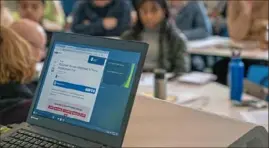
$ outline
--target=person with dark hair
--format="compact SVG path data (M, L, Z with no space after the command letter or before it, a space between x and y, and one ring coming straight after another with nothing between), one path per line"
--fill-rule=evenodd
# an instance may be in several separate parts
M14 19L17 20L26 18L41 24L44 28L45 30L50 31L60 31L62 30L65 23L65 18L63 10L60 1L52 0L17 0L17 3L18 11L13 14Z
M45 0L38 0L34 1L26 0L17 0L17 8L18 12L14 13L14 19L17 20L22 18L26 18L39 23L41 24L44 16L45 2Z
M145 63L144 67L144 71L152 71L157 68L161 68L173 73L178 74L182 72L186 72L187 69L185 61L185 54L187 47L186 42L186 38L183 33L181 33L179 29L176 28L173 24L169 22L169 15L170 17L168 6L165 0L137 0L135 8L138 14L138 21L136 25L130 30L124 33L121 37L126 40L137 40L145 42L149 44L149 49L147 54Z
M74 11L73 16L73 22L71 27L71 31L77 33L92 35L99 36L119 36L126 30L131 26L131 9L128 3L127 3L123 0L82 0L78 5Z

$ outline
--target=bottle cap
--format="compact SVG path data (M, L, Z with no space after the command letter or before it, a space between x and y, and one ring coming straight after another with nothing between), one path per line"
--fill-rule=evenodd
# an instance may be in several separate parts
M241 54L241 50L239 49L232 49L232 58L240 58Z
M166 70L162 69L156 69L154 70L155 78L156 79L164 79L165 78Z

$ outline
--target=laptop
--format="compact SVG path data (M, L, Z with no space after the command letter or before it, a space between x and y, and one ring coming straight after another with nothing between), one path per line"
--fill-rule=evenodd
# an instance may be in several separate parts
M51 42L46 60L43 67L37 90L28 115L27 122L22 124L6 133L1 136L0 147L19 147L34 148L38 147L51 148L55 147L60 148L64 147L71 148L79 147L83 148L94 147L121 147L124 137L139 81L148 46L147 44L139 42L118 40L106 38L89 36L67 33L54 33Z

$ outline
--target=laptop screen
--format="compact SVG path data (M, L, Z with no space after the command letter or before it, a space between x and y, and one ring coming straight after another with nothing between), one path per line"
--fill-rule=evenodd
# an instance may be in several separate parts
M140 57L140 53L136 52L126 51L121 50L96 47L91 47L82 45L57 42L54 45L48 60L49 63L45 70L44 77L39 90L36 103L33 110L33 114L36 115L81 127L106 133L115 136L119 135L122 122L135 75L135 74Z

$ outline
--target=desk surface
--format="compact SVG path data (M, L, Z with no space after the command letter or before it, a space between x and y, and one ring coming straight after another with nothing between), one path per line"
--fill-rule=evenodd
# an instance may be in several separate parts
M205 99L198 100L192 103L188 104L184 104L182 105L201 110L220 115L226 116L232 118L238 119L243 121L247 120L242 116L240 112L244 111L248 111L248 108L241 107L237 107L233 106L229 98L229 90L226 86L213 82L206 85L195 85L183 83L175 82L170 82L167 87L168 93L168 95L172 95L179 96L179 98L191 94L196 94L194 95L200 96ZM143 93L148 93L153 92L153 88L152 85L140 85L138 89L138 93L142 94ZM253 97L249 95L245 94L244 94L243 98L246 99L252 99ZM268 122L267 124L261 123L257 123L267 128L268 130ZM143 74L142 77L151 77L150 74ZM265 109L263 110L267 110L269 109Z
M216 56L225 57L229 57L231 56L231 52L230 49L219 49L214 47L210 47L206 49L190 49L189 48L188 53L192 54L203 55ZM246 59L259 60L268 61L268 51L266 51L258 49L253 49L255 50L242 50L241 55L242 58Z
M238 120L227 119L227 118L206 113L207 112L202 112L163 101L139 96L137 96L136 99L131 116L124 140L123 147L227 147L242 136L248 131L254 127L254 125L249 123L244 123Z
M231 51L229 46L233 44L233 45L237 45L236 44L242 48L243 49L241 54L242 58L249 59L257 60L261 60L268 61L268 50L263 50L255 48L258 45L253 45L256 43L251 42L247 42L237 43L232 41L228 38L224 37L220 37L214 36L206 39L194 41L190 41L189 44L189 48L188 53L192 54L205 55L217 56L226 57L230 57L231 55ZM220 45L224 47L218 47L216 46L221 46ZM244 49L246 48L252 48L250 49Z

